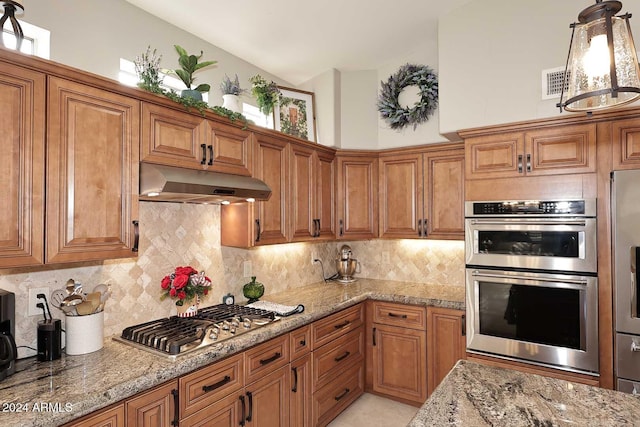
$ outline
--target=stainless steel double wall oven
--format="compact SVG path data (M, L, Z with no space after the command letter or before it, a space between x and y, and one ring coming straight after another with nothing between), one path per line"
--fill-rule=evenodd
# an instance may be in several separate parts
M595 199L578 200L465 202L465 237L467 324L467 347L468 351L594 375L598 372L596 204Z

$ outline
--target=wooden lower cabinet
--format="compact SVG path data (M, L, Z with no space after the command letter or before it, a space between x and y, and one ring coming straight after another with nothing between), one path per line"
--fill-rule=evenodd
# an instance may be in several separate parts
M245 387L246 408L245 427L289 427L289 400L290 384L289 367L286 366Z
M157 387L149 391L143 393L125 402L126 416L126 423L127 427L165 427L175 425L178 423L176 411L176 402L178 398L178 381L176 380Z
M392 397L409 401L420 406L426 400L427 394L426 331L422 331L378 324L374 324L373 331L373 368L373 391Z
M313 425L319 427L324 427L337 416L360 396L364 393L364 363L358 363L343 371L329 383L313 394Z
M118 404L118 405L109 409L99 411L78 421L65 425L65 427L125 427L125 409L124 404Z
M241 425L243 418L240 399L237 394L233 394L225 398L208 406L206 410L202 410L180 421L180 427L236 427Z
M435 307L427 307L427 334L428 385L427 395L430 396L431 394L457 362L459 360L466 358L465 311Z
M427 399L427 356L426 333L426 311L424 307L411 305L377 301L370 301L367 310L367 351L367 389L375 393L410 404L420 406Z
M290 381L290 398L289 396L290 406L289 411L290 427L310 427L313 425L312 412L312 361L310 353L291 362Z

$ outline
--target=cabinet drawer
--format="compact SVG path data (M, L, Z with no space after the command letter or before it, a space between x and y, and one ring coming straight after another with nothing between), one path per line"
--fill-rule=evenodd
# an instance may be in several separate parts
M331 341L357 328L363 324L364 315L363 304L360 304L346 309L317 321L312 324L311 332L312 340L312 349L317 349L322 345Z
M426 329L426 307L401 304L374 301L372 305L373 311L373 322L389 325L424 330Z
M357 364L350 368L320 390L313 394L313 403L314 425L320 427L325 426L361 395L363 394L364 388L364 369L363 364Z
M363 360L365 351L364 348L364 333L363 326L314 351L313 358L313 389L317 390L329 382L347 367L354 363Z
M98 411L86 417L79 421L75 421L64 425L64 427L125 427L125 413L124 404L120 404L112 408Z
M259 345L245 352L246 379L244 384L249 384L269 373L288 364L290 360L289 347L289 334L286 334Z
M244 386L244 354L239 354L213 364L207 367L186 375L179 379L180 403L180 411L181 417L186 417L206 407L230 394L239 390Z
M291 359L292 361L296 359L309 353L311 346L311 341L310 337L311 329L309 325L307 325L293 331L289 334L290 338L290 343Z

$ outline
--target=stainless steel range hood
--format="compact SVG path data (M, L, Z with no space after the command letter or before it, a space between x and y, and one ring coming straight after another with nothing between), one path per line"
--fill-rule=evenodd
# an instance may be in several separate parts
M140 200L166 202L207 203L220 203L249 201L268 200L271 194L271 190L263 181L250 177L227 174L145 163L140 163Z

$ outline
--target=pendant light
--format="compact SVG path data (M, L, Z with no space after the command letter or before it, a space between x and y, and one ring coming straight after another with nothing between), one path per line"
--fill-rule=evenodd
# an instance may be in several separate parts
M637 56L629 22L630 14L615 16L622 8L621 1L607 1L597 0L595 4L581 11L578 17L578 23L571 24L572 34L560 102L557 107L569 111L595 111L627 104L640 98L640 73ZM567 88L565 101L565 89Z
M7 20L9 20L12 26L14 34L16 38L16 51L20 51L20 50L24 37L23 31L19 23L15 17L16 10L24 11L24 7L18 1L12 0L4 0L0 2L0 3L4 8L4 13L0 20L0 31L4 32L4 26ZM8 47L4 40L4 37L1 38L5 47Z

